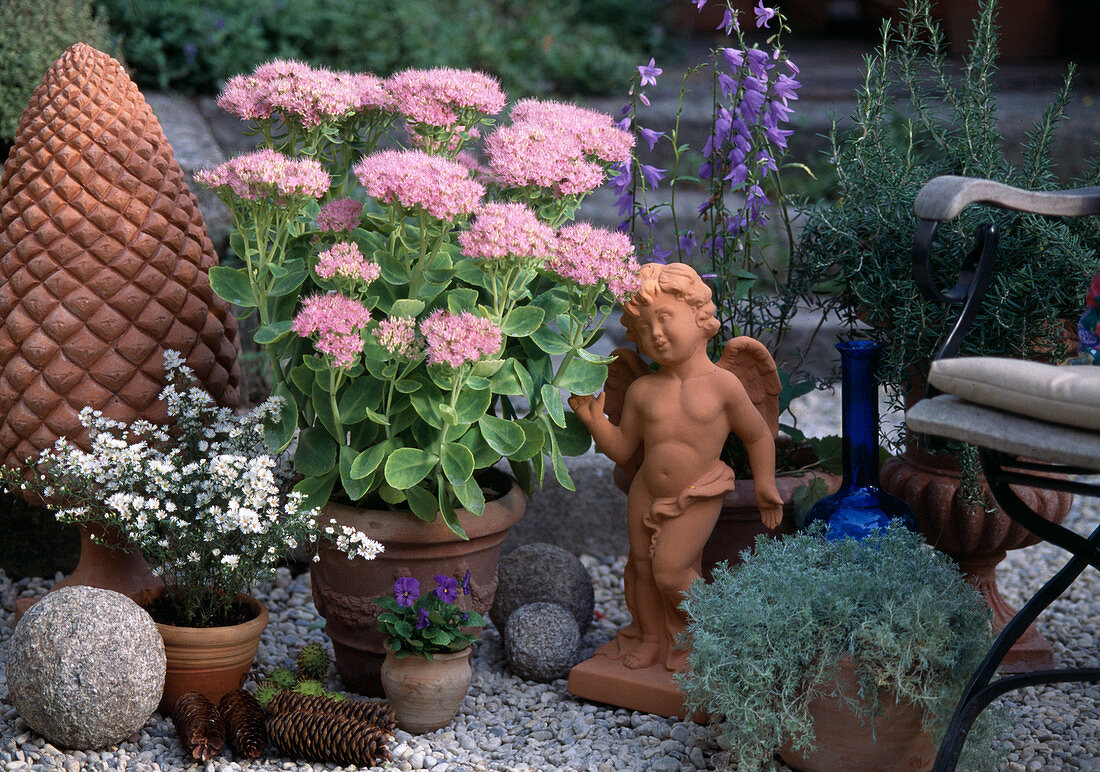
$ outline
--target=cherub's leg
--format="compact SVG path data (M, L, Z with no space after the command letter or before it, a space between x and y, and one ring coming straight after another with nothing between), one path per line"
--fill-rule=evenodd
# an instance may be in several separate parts
M627 515L630 552L624 577L626 600L634 621L618 635L619 657L628 668L645 668L655 663L659 655L659 641L663 624L663 609L659 591L653 580L650 547L653 531L644 524L644 518L648 515L654 499L640 479L636 478L628 496Z
M692 582L700 576L702 552L718 518L722 503L722 495L713 498L696 500L684 509L682 514L665 522L658 539L652 565L655 582L662 598L663 634L666 667L670 670L682 671L686 669L688 649L675 646L676 636L686 628L686 615L678 608Z

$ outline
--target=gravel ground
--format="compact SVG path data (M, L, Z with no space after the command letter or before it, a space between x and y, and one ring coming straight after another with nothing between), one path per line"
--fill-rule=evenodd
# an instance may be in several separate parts
M496 770L677 771L721 768L725 760L720 737L708 727L575 700L566 693L564 679L547 685L526 682L509 673L496 629L490 625L483 633L473 656L474 682L459 715L448 728L417 737L399 731L392 745L393 759L387 768L400 770L431 769L437 772ZM125 743L99 752L63 752L41 739L18 717L8 698L4 665L15 597L41 594L53 580L25 579L14 581L0 574L0 769L89 770L121 769L166 770L194 766L183 755L170 722L155 713L140 735ZM1018 691L1003 699L1011 725L1000 737L1007 750L1005 770L1100 770L1100 686L1067 685ZM284 568L272 584L257 588L257 596L267 604L272 618L263 636L256 666L264 673L279 665L289 665L298 647L314 640L325 641L322 631L307 629L318 618L310 596L308 575L293 578ZM1052 643L1059 663L1096 667L1096 627L1100 586L1097 573L1091 569L1039 621L1040 630ZM613 635L629 619L620 592L625 557L581 557L595 581L597 620L582 642L586 655ZM1009 601L1017 603L1064 562L1057 548L1041 545L1010 554L1000 570L1001 587ZM813 432L839 430L834 397L823 394L802 403L803 427ZM272 756L258 762L239 763L227 755L205 765L209 772L226 769L287 770L338 769L332 765L310 765ZM1091 502L1077 503L1066 522L1080 532L1087 532L1100 523L1100 510ZM340 687L334 675L330 686Z

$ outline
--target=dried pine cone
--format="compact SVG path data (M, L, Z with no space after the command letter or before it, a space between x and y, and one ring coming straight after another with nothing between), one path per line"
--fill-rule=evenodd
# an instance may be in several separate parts
M302 711L327 714L349 718L380 727L390 734L396 729L397 721L393 709L385 703L362 700L345 700L337 701L327 697L289 692L282 692L272 698L268 706L268 713L272 715L295 711Z
M387 759L389 755L387 744L389 733L382 728L353 719L328 714L299 711L290 711L273 716L268 722L267 729L273 744L282 755L291 758L364 767L373 766Z
M299 651L296 661L296 673L299 680L309 680L324 681L331 663L330 657L326 649L322 644L314 642L305 646Z
M210 700L198 692L189 692L182 695L177 701L172 712L172 718L180 743L193 759L208 762L221 752L225 743L225 727L218 710Z
M267 741L264 712L253 695L243 690L237 690L225 694L220 701L218 708L225 724L230 745L239 756L249 759L257 759L263 754Z

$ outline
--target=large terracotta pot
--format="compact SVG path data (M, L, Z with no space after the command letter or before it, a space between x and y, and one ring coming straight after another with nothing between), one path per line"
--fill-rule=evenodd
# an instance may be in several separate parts
M156 622L164 642L167 664L164 691L158 710L165 715L169 714L180 696L191 691L200 692L215 704L228 692L241 688L257 653L261 634L267 624L269 615L265 606L255 599L243 594L237 597L252 609L255 615L251 620L237 625L220 627L198 628L169 625ZM130 596L140 605L147 606L163 594L163 588L135 593Z
M470 539L464 540L454 534L439 517L429 524L406 511L379 511L329 503L322 512L323 520L335 519L338 524L354 527L384 545L384 552L372 560L352 559L323 542L319 546L319 561L310 564L314 603L326 622L325 630L333 642L336 665L344 685L359 693L376 696L383 695L380 671L385 652L382 635L377 628L378 607L372 599L392 593L395 580L402 577L416 577L426 589L434 587L433 575L442 574L462 580L468 570L471 577L471 595L460 597L459 604L485 615L491 607L496 588L496 570L502 543L511 528L525 512L526 502L523 491L512 481L510 491L497 500L488 502L481 517L460 509L457 514Z
M471 646L457 652L434 655L431 661L421 656L397 657L387 649L380 673L386 696L397 717L399 726L406 731L417 734L433 731L449 724L461 706L472 679L472 672L470 664Z
M871 725L854 713L846 702L836 697L821 697L810 702L809 711L813 720L816 750L809 752L797 752L788 744L778 754L787 765L800 772L917 772L931 768L937 750L930 736L922 730L920 712L910 704L897 702L892 696L882 693L880 697L882 711L875 718L873 740ZM836 683L846 697L858 700L858 682L851 659L846 657L841 660Z
M971 513L960 496L959 468L954 458L948 455L931 455L913 444L901 456L890 460L883 465L880 475L883 490L903 500L913 508L917 516L919 529L929 543L950 555L967 574L967 579L980 591L993 612L993 633L999 633L1016 612L1001 595L996 578L996 566L1005 558L1007 550L1030 546L1038 542L1038 538L999 510L991 514ZM1018 673L1050 668L1053 664L1053 652L1048 644L1032 625L1006 655L1002 667L1003 672ZM1055 523L1062 523L1074 500L1071 494L1028 487L1012 486L1012 490L1041 516Z

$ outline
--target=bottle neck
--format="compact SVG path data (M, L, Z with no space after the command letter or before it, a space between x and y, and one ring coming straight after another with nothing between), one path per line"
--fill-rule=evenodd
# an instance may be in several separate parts
M879 487L878 433L878 397L874 374L878 346L873 344L852 348L852 343L838 344L842 357L843 474L845 487Z

